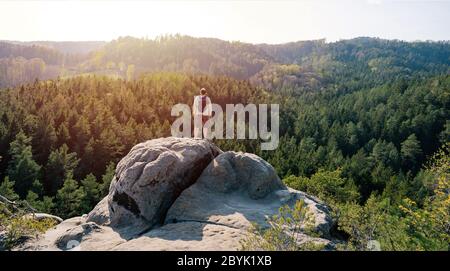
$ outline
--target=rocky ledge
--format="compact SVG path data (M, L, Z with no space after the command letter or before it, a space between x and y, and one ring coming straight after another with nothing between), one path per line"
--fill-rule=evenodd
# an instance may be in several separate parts
M218 147L206 140L169 137L151 140L136 145L118 164L108 194L89 214L65 220L39 237L28 241L17 249L22 250L209 250L236 250L240 248L240 242L246 235L253 222L267 228L267 218L277 213L282 205L292 205L298 200L303 200L315 217L315 229L323 238L304 237L321 243L330 244L329 240L332 223L329 213L329 208L317 199L302 192L287 188L278 177L273 167L261 158L253 154L237 152L222 152Z

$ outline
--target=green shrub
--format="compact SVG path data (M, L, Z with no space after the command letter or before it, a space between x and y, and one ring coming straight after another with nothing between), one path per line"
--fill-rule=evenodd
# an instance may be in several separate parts
M317 236L317 233L313 232L312 228L314 224L314 216L309 212L309 208L305 205L304 201L298 200L293 208L286 206L281 207L278 215L271 217L268 221L269 228L263 229L255 224L250 228L245 239L241 243L241 250L252 251L287 251L310 250L320 250L325 247L305 238L307 233L310 236Z

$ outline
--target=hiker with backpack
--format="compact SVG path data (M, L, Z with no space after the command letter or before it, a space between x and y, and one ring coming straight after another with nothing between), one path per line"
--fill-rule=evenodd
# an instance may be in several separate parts
M211 102L210 98L207 96L207 92L205 88L201 88L200 93L201 94L194 97L193 111L194 119L194 137L197 138L203 138L203 132L202 134L203 126L210 117L211 117L212 113L212 109ZM197 125L201 123L196 123L195 122L201 122L202 125ZM208 131L204 131L205 133Z

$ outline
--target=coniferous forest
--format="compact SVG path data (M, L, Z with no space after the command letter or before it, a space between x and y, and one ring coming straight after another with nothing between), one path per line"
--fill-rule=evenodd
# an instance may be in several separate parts
M212 101L219 104L280 103L280 144L275 151L262 151L257 140L214 140L224 150L238 150L257 154L269 162L288 186L318 197L331 206L336 224L335 233L347 242L344 249L364 250L369 240L379 240L384 250L450 250L450 157L450 42L408 42L370 38L359 38L328 43L322 40L296 42L276 45L243 43L175 35L149 39L125 37L106 43L52 44L0 43L0 195L12 201L25 201L36 210L66 218L86 214L106 195L117 163L135 144L149 139L170 136L171 108L176 103L190 104L200 88L206 88ZM0 221L7 216L0 213Z

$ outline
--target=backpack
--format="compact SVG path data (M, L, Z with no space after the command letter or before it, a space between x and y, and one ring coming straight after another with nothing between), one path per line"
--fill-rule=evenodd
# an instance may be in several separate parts
M201 111L203 116L204 110L206 107L207 100L207 96L205 95L206 96L201 96L201 108L200 113Z

